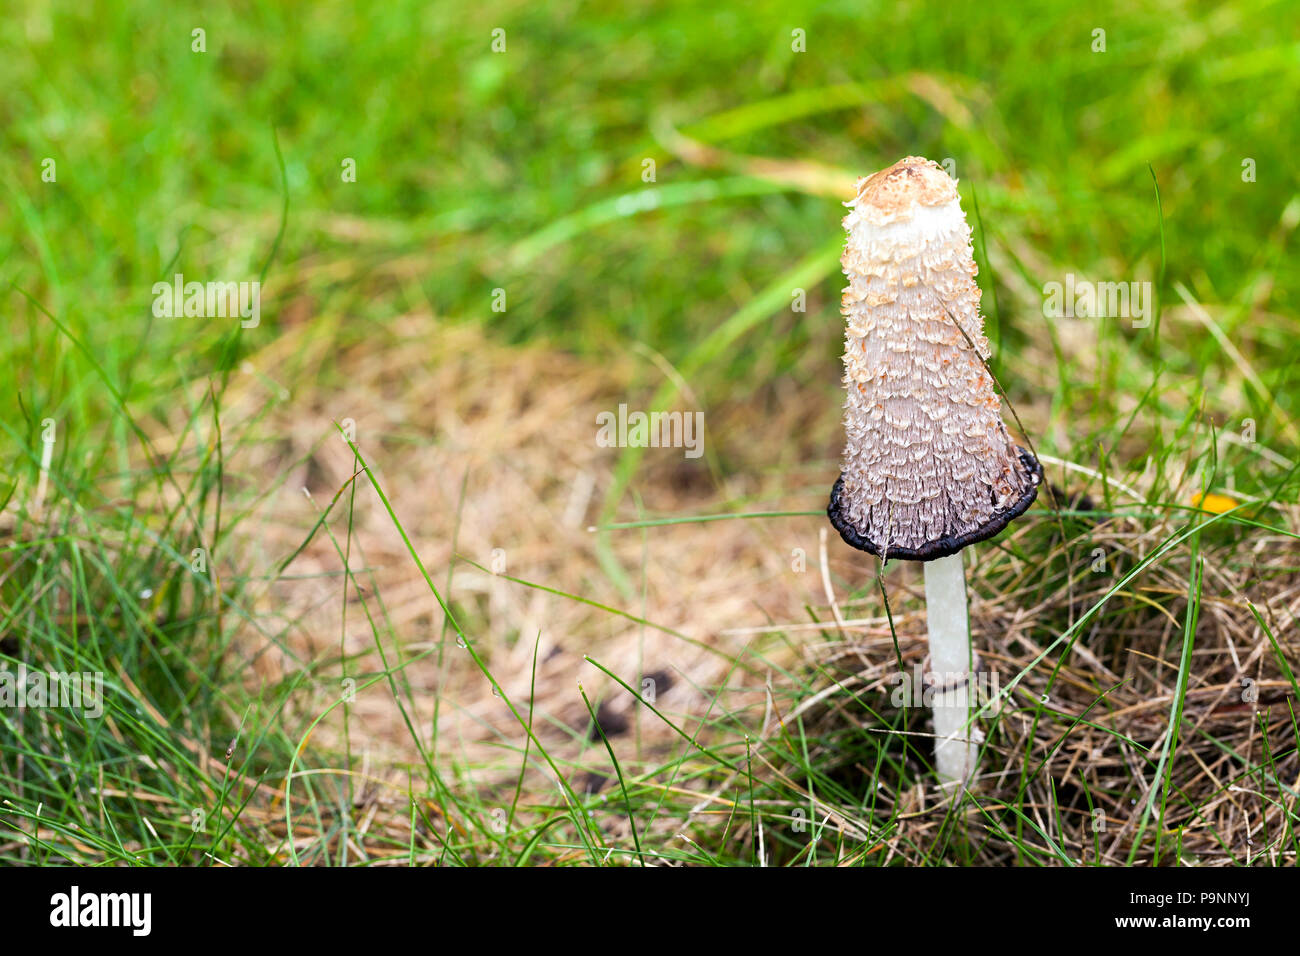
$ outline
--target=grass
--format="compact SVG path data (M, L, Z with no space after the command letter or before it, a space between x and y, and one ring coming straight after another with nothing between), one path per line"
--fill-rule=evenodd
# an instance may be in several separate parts
M1280 2L1077 10L992 2L951 17L925 5L572 6L488 3L208 10L197 5L35 6L0 38L0 286L6 335L0 341L0 669L102 674L104 718L61 707L0 708L0 862L171 865L936 865L1295 864L1297 815L1296 626L1300 271L1289 269L1300 212L1292 115L1300 32ZM839 204L854 178L910 153L952 160L973 227L994 369L1059 494L973 557L973 629L1005 683L984 714L986 780L955 807L937 799L922 712L890 703L891 677L923 657L916 573L816 542L839 447ZM686 466L635 448L598 457L588 437L591 406L706 410L706 457ZM154 317L152 285L174 275L264 281L261 325ZM1068 275L1153 284L1153 322L1042 318L1043 287ZM569 501L599 533L560 533Z

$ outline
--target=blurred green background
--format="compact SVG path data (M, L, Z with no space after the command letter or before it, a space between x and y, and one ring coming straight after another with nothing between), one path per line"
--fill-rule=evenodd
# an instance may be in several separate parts
M179 271L196 278L256 278L273 253L287 189L287 228L269 269L260 338L273 337L290 301L306 297L312 317L347 316L345 336L373 340L398 310L426 308L451 319L482 321L510 341L542 336L593 358L640 341L676 362L773 279L834 239L842 211L835 198L755 177L745 164L705 168L674 157L661 131L673 128L730 154L815 162L856 177L910 154L953 160L973 222L994 343L1018 329L1038 336L1039 317L998 290L1000 262L1040 285L1070 270L1102 279L1156 278L1161 234L1149 162L1161 184L1168 263L1163 301L1178 281L1203 301L1234 305L1223 332L1258 346L1263 380L1287 404L1300 381L1292 345L1300 270L1285 267L1297 213L1295 104L1300 93L1300 9L1294 3L936 4L531 4L486 3L294 4L10 4L0 45L0 277L6 303L0 377L10 438L46 413L92 418L104 403L83 357L11 287L23 288L77 333L142 414L167 402L170 386L214 371L225 326L152 319L150 285ZM746 353L713 368L720 389L799 369L811 345L816 375L839 347L836 270L822 269L806 315L780 314L765 329L761 362ZM1222 358L1211 336L1200 334L1167 347L1158 360L1187 374ZM492 288L508 290L508 312L491 312ZM44 158L56 161L57 183L41 181ZM1242 182L1242 159L1256 161L1256 183ZM356 183L341 180L343 159L356 160ZM656 159L656 183L642 182L644 159ZM505 30L506 52L492 52L493 29ZM206 53L192 52L194 28L204 29ZM283 152L287 184L281 182L272 129Z

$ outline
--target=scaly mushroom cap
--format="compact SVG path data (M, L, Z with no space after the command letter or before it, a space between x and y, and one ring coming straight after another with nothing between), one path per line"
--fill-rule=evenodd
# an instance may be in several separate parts
M859 181L844 222L848 237L841 263L849 284L844 290L841 310L847 321L844 362L846 444L841 475L832 492L828 516L845 541L853 547L884 557L925 561L950 555L970 544L995 535L1033 503L1043 474L1039 462L1009 439L992 377L981 362L991 354L983 329L969 227L961 209L956 184L937 163L912 156Z

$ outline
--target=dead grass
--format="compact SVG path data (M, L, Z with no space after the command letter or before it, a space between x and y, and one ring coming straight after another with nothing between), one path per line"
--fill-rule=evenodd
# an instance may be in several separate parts
M260 592L261 630L245 626L237 644L245 684L271 686L306 668L312 681L295 693L289 720L309 720L339 698L339 679L401 667L399 684L375 683L312 733L323 754L349 752L366 776L385 781L367 796L382 825L404 826L406 772L421 762L408 721L427 748L439 697L436 761L467 769L461 782L488 801L508 791L517 779L522 734L509 711L462 649L372 490L359 479L348 537L349 483L357 464L332 423L352 419L357 442L469 637L508 697L526 708L536 653L535 727L543 746L572 771L575 790L599 790L613 771L578 690L581 681L625 767L667 766L687 747L681 736L583 658L588 655L633 686L651 676L664 714L700 741L771 740L799 724L813 741L891 732L897 658L870 561L831 540L821 575L822 521L816 516L666 525L611 533L612 548L638 590L628 599L601 569L591 531L616 453L595 444L595 416L645 389L643 361L634 356L588 366L545 346L496 345L476 327L416 314L396 319L382 347L328 352L302 322L250 360L223 402L223 431L242 446L227 468L234 500L264 496L241 530L241 572L269 579ZM1175 697L1192 559L1179 545L1114 594L1117 579L1151 556L1187 513L1069 519L1067 548L1050 513L1037 508L1004 545L975 548L971 614L985 666L1016 689L986 716L986 770L964 817L977 833L971 863L1021 862L1055 844L1090 862L1150 862L1155 833L1134 846ZM1199 862L1294 862L1297 774L1293 685L1250 604L1293 660L1300 600L1294 539L1259 532L1249 543L1217 527L1201 534L1204 583L1162 843ZM643 515L819 510L834 473L839 426L823 395L782 381L756 427L752 401L708 410L712 469L671 449L652 450L642 465ZM941 796L925 778L926 726L913 720L907 779L881 779L871 810L815 796L777 756L756 754L754 771L791 784L833 829L862 839L891 822L868 862L925 862L949 819ZM925 656L918 569L895 565L887 575L898 647L908 670ZM682 785L701 797L658 816L643 839L655 842L728 816L727 780ZM854 786L871 772L820 744L806 756ZM386 620L374 625L342 575L339 548L351 550L351 568L369 597L381 597ZM279 578L276 565L308 536L322 509L342 489L325 534L318 532ZM1062 661L1047 645L1081 616L1099 606ZM1102 495L1097 481L1057 467L1048 472L1075 495ZM1272 506L1272 523L1296 527L1296 507ZM530 794L554 792L541 773L529 772ZM626 823L612 807L605 828L626 838ZM728 839L749 840L749 822L738 821ZM1105 573L1093 571L1097 548L1107 560ZM1247 677L1259 700L1242 701ZM788 817L776 806L768 825ZM1008 824L1007 806L1025 815Z
M613 534L614 551L642 592L629 604L598 568L592 526L616 451L595 445L596 413L625 401L634 372L626 359L595 368L548 349L494 346L472 327L441 324L427 316L407 316L393 323L394 345L380 353L339 356L336 389L291 391L288 400L254 373L232 386L223 410L225 433L238 435L267 402L276 403L232 466L231 486L247 496L277 484L244 528L253 577L273 574L276 563L307 537L321 509L354 474L354 458L332 422L354 419L358 442L440 587L456 555L451 595L471 639L511 699L527 700L537 646L537 711L555 720L541 739L577 760L589 751L589 718L576 688L579 679L614 724L624 715L649 752L677 736L656 720L632 719L629 695L582 659L589 654L631 683L656 673L665 708L682 716L700 715L751 639L723 633L745 623L799 618L803 604L823 602L816 570L817 524L800 518L682 525ZM443 690L440 741L471 762L496 759L499 740L518 738L518 725L443 625L442 613L372 492L359 484L352 530L353 568L363 586L381 596L400 646L385 646L391 660L435 651L404 670L415 691L415 719L428 731L435 691ZM350 657L349 674L384 670L371 627L352 589L342 634L343 581L339 553L326 535L319 533L261 598L261 609L286 627L283 641L246 633L241 653L255 663L247 678L275 682L306 663ZM778 476L758 476L715 490L702 463L685 461L680 449L652 450L645 464L655 496L642 502L654 514L711 514L737 495L778 505ZM411 734L389 695L376 689L352 707L352 747L382 760L411 760ZM341 546L347 547L346 497L330 523ZM339 725L317 731L313 741L331 748L341 747ZM806 574L792 572L792 551L799 546L811 553ZM338 697L332 680L303 711ZM511 577L582 597L583 602L510 581ZM615 607L649 623L638 623L583 601ZM794 434L793 421L771 420L777 435ZM273 347L289 353L305 347L291 336ZM253 357L253 367L275 369L275 355ZM440 642L445 651L441 672L435 649Z

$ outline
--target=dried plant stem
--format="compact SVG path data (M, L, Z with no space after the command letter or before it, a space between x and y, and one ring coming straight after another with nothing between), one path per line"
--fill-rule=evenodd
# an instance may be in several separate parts
M52 461L53 441L48 439L43 441L43 446L38 483L32 512L33 516L39 518L41 514L48 486L49 474Z

